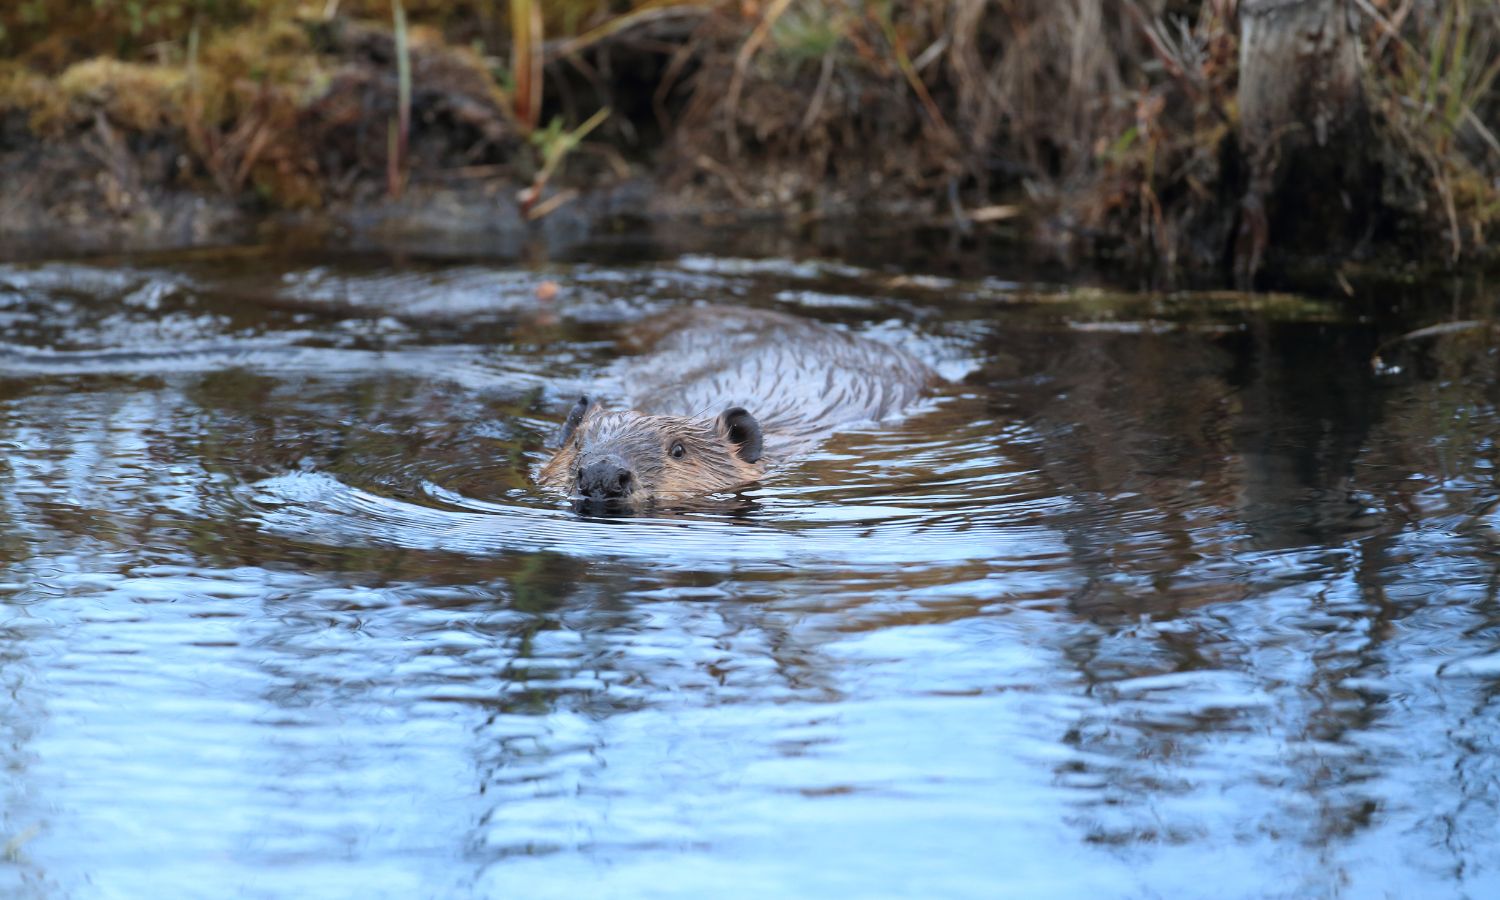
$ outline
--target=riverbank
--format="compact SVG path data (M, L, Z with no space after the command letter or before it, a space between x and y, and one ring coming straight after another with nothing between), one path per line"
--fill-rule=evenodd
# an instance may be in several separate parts
M378 17L386 4L300 4L270 0L218 8L217 18L171 3L155 21L116 21L87 3L55 4L40 22L0 13L9 59L0 73L0 239L91 251L186 246L240 239L267 228L502 246L531 236L632 228L651 221L760 221L784 227L863 218L911 228L948 227L960 240L1003 228L1051 259L1107 259L1169 278L1187 273L1270 273L1349 260L1440 266L1493 261L1485 232L1500 215L1500 143L1494 139L1497 16L1490 8L1352 5L1363 75L1357 127L1333 136L1361 150L1343 184L1270 157L1341 159L1325 139L1257 146L1239 120L1246 11L1226 2L904 3L874 7L842 2L642 5L607 15L580 3L535 11L529 36L480 5L410 3L411 21Z

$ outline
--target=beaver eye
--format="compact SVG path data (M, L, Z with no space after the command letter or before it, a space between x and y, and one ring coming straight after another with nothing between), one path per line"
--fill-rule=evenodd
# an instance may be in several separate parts
M681 441L677 442L674 442L670 449L671 456L675 459L681 459L685 454L685 448Z

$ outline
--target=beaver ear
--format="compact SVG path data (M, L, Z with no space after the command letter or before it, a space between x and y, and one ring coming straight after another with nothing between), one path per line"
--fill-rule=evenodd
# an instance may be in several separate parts
M579 397L569 413L559 432L556 442L559 447L569 440L589 409L592 401L584 395Z
M747 411L739 406L725 410L721 415L719 421L720 426L729 441L736 446L736 454L746 463L753 463L759 460L762 454L762 432L759 422Z

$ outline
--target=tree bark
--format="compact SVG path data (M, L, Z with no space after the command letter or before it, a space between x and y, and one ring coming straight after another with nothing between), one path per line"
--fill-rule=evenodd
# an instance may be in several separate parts
M1250 171L1235 252L1235 271L1245 282L1254 277L1271 245L1338 251L1340 243L1358 240L1373 195L1368 188L1368 116L1361 83L1363 63L1359 40L1353 29L1349 0L1240 0L1239 142Z

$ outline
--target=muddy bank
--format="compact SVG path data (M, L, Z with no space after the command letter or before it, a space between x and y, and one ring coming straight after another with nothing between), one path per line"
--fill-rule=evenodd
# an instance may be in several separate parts
M1266 45L1265 4L1216 2L896 4L876 9L823 0L806 4L643 6L531 47L466 5L441 15L415 3L411 29L343 14L325 18L273 3L222 28L198 27L127 53L98 55L103 42L33 41L0 67L0 239L14 254L30 244L87 251L199 245L297 229L359 243L389 240L485 252L663 221L806 223L857 221L897 228L947 228L961 241L1000 230L1059 260L1107 259L1169 276L1210 271L1247 279L1350 260L1439 266L1493 259L1485 231L1500 214L1500 158L1491 59L1500 25L1494 10L1412 8L1400 16L1335 0L1297 0L1292 6L1338 14L1351 74L1338 117L1324 114L1323 97L1251 90L1257 65L1284 66ZM1330 132L1303 122L1343 122Z

